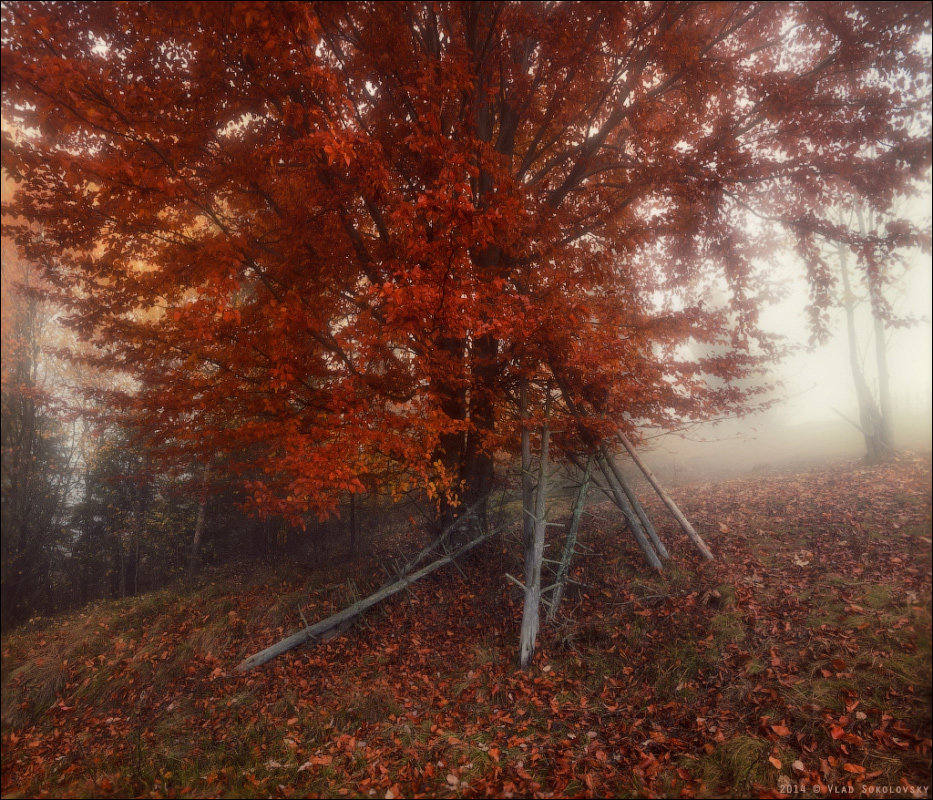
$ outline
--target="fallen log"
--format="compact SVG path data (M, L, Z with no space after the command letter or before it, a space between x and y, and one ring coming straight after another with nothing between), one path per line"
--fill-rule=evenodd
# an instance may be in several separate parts
M637 454L628 438L622 432L618 431L619 439L636 465L637 465L681 527L703 556L708 560L714 560L714 556L706 544L683 514L676 504L663 488L649 468L645 465Z
M415 572L404 576L367 597L329 617L303 629L247 658L236 667L237 671L242 673L262 664L291 649L306 642L319 640L335 629L350 622L372 607L438 569L452 562L471 549L501 532L502 528L497 528L469 542L453 552L429 564Z

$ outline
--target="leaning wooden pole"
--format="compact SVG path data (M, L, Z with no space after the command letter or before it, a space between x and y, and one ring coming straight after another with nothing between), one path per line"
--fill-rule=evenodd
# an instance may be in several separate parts
M662 558L669 559L670 555L634 492L611 455L607 451L605 458L617 482L629 501L653 546Z
M645 476L681 527L703 556L708 560L714 560L714 556L706 544L687 519L673 500L662 487L652 472L639 457L625 434L619 431L619 439L635 463Z
M561 601L567 578L571 561L575 551L578 531L584 508L589 487L592 461L592 457L589 457L586 462L580 487L573 507L572 514L555 580L550 606L547 617L549 622L555 618Z
M537 486L535 494L533 517L533 534L532 541L526 544L525 571L525 596L520 636L519 659L520 667L524 669L529 666L533 658L539 625L541 592L541 570L543 559L546 527L545 508L547 492L549 446L550 430L546 418L542 429ZM529 509L523 508L525 515L529 514Z
M622 512L636 541L650 565L657 570L663 570L663 565L649 538L642 527L641 523L621 489L618 485L614 475L608 463L609 459L603 451L598 456L598 463L613 497L615 503Z
M387 581L385 585L391 584L396 579L410 572L421 563L435 551L444 545L450 535L464 523L474 517L475 513L488 498L488 493L470 506L450 524L430 543L409 560L401 569L397 569L393 578Z
M419 580L434 571L452 562L460 556L498 533L499 528L469 542L454 552L435 561L415 572L405 576L343 610L290 636L242 661L236 668L238 672L245 672L303 643L319 639L348 622L352 621L367 610Z

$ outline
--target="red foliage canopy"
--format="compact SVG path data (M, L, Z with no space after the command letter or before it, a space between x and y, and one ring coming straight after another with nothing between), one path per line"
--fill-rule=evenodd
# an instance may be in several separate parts
M805 253L831 227L821 214L846 186L882 209L929 165L929 5L925 3L36 3L10 2L3 5L3 88L4 166L21 187L4 211L26 221L10 228L29 257L41 265L76 329L97 344L100 361L137 379L130 403L144 415L150 435L206 457L221 450L252 480L256 501L267 511L325 510L366 476L392 469L396 481L419 480L481 492L491 479L491 452L516 443L514 402L519 382L550 383L564 394L565 444L607 418L626 429L741 409L755 391L740 381L774 350L756 324L776 235L790 232ZM829 282L814 258L811 278L818 297ZM728 302L717 309L709 288L726 282ZM906 233L864 243L880 252Z

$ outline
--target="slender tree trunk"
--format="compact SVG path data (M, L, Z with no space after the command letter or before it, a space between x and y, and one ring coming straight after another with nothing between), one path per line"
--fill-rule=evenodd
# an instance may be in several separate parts
M551 599L551 603L547 618L549 622L556 617L564 590L570 566L575 550L579 526L584 508L589 487L592 462L592 455L587 459L578 493L574 503L571 519L568 529Z
M457 483L464 476L466 436L463 430L456 430L442 434L439 438L438 447L432 458L432 462L440 462L446 475ZM467 418L467 394L464 388L442 377L435 380L434 389L440 400L440 406L444 415L454 423L463 424ZM466 344L461 337L442 337L438 343L438 350L446 361L445 370L455 375L464 369ZM442 497L438 516L435 522L435 534L449 527L458 516L458 506L449 503Z
M498 369L498 341L491 335L478 336L470 350L470 371L473 377L468 403L470 427L465 441L463 478L465 483L465 489L462 501L467 506L479 505L476 516L482 531L488 528L488 498L494 483L494 463L489 447L488 439L495 429L496 398L493 389Z
M618 431L620 440L634 462L639 468L687 535L705 558L710 561L714 560L714 556L704 541L699 535L673 500L663 488L652 472L638 455L630 441L622 432Z
M848 342L849 363L859 409L860 427L864 435L866 454L869 461L876 462L882 459L884 448L882 443L880 415L860 364L858 354L857 338L854 315L855 299L851 289L848 268L848 250L841 244L837 247L844 294L843 306L845 314Z
M135 544L134 561L133 584L133 595L137 596L139 592L139 575L140 553L140 547L139 540L138 537Z
M881 442L890 452L894 452L893 419L893 414L890 391L890 377L887 359L887 345L884 322L876 311L875 304L871 303L878 386L878 405L877 409L880 416L878 431L878 436ZM864 236L869 230L861 207L856 205L856 215L860 233ZM843 278L848 281L847 273ZM873 219L870 224L874 227Z
M893 429L893 412L891 400L890 381L890 375L887 360L887 348L885 327L882 319L875 314L874 319L874 339L878 378L878 391L880 411L880 435L883 443L891 452L895 449Z
M527 382L523 382L520 393L521 443L521 476L523 521L523 543L526 555L529 551L534 538L534 520L529 512L532 508L533 502L534 480L531 471L531 454L530 435L528 415L528 391Z
M543 559L546 527L545 508L547 489L550 429L546 418L542 429L537 488L535 492L533 537L529 548L526 543L525 572L525 596L520 636L519 659L521 668L528 668L533 658L539 625L541 590L541 568ZM523 512L528 515L530 509L524 508Z
M357 531L356 508L356 497L355 493L351 493L349 503L350 501L350 555L355 557L357 549Z
M210 465L204 467L199 494L199 503L194 532L187 568L187 577L189 581L193 581L197 573L199 562L200 547L206 522L206 511L209 481L210 477Z

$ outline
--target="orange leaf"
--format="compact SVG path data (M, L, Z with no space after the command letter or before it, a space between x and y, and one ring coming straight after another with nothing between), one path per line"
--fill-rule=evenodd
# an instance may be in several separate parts
M777 758L772 756L767 760L777 769L782 769L782 762Z
M771 730L780 737L784 737L788 736L792 733L789 728L783 725L771 725Z
M843 728L837 725L832 725L830 729L831 736L835 740L837 740L843 736L845 732Z
M861 774L866 772L865 768L859 765L854 764L850 763L844 763L843 769L848 772L856 774Z

